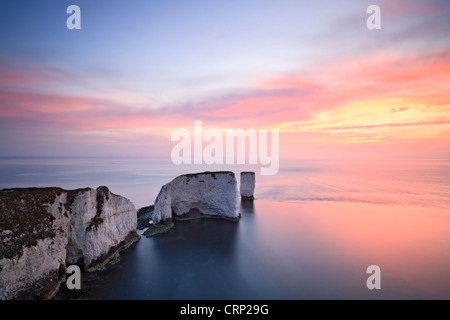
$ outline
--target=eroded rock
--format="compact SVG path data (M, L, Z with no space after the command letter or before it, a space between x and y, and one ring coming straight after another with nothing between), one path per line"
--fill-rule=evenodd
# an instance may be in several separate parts
M245 200L253 200L254 198L255 182L255 173L253 172L241 172L240 175L240 190L241 198Z
M125 198L111 193L106 186L95 189L90 188L71 190L64 190L60 188L42 188L8 189L0 190L0 299L33 298L44 298L50 296L58 289L59 281L66 275L60 270L66 270L66 265L77 264L85 270L90 271L101 268L111 259L116 257L117 251L134 242L139 238L136 232L136 210L132 202Z
M238 208L238 203L237 182L233 172L225 171L220 172L205 172L194 174L187 174L179 176L161 188L161 190L156 199L152 216L152 221L153 225L170 224L174 218L218 217L233 220L238 220L240 216Z

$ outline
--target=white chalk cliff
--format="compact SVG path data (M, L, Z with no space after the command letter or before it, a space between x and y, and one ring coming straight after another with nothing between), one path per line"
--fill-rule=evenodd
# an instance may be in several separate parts
M11 189L0 190L0 299L33 298L47 297L57 290L60 281L65 275L66 267L75 263L88 272L101 267L117 254L118 250L136 241L139 237L136 233L136 210L132 202L125 198L112 193L105 187L100 187L95 190L90 188L67 191L59 188L45 188Z
M152 219L153 224L164 222L172 221L172 214L180 217L187 216L191 214L214 216L235 219L239 218L237 183L235 176L233 172L223 171L225 172L206 172L194 174L188 174L179 176L170 182L163 186L155 201Z
M255 181L255 173L253 172L241 172L240 175L240 192L242 199L254 199Z

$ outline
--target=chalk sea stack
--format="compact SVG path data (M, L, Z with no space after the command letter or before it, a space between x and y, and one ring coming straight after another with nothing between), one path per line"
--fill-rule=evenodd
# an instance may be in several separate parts
M162 187L155 201L151 220L152 224L144 234L148 236L167 230L173 225L173 220L191 219L204 217L215 218L222 218L234 221L238 221L240 217L238 206L237 182L234 173L229 171L218 171L216 172L206 172L182 175L177 177L173 180Z
M136 210L132 202L121 196L111 193L107 187L68 190L53 187L49 188L0 189L0 299L35 299L51 297L58 290L60 282L64 281L66 267L75 263L85 271L93 271L103 267L112 259L116 258L119 251L138 240L139 236L136 232Z
M240 175L240 190L241 198L244 200L253 200L254 198L255 182L255 173L253 172L241 172Z

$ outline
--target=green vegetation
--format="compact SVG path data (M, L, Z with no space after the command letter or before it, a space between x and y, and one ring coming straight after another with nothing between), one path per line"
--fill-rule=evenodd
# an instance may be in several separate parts
M174 224L171 220L170 222L157 224L158 225L150 225L150 227L143 233L146 237L150 237L154 235L166 232L174 226Z
M83 189L69 190L62 190L68 193L67 194L66 202L64 205L66 212L71 212L71 208L77 196L81 193L87 192L91 190L91 188L81 188Z
M98 227L102 222L103 224L103 219L101 216L105 200L108 201L109 199L109 194L110 192L108 188L104 186L101 186L97 188L96 202L97 202L96 211L96 215L90 220L89 224L86 228L86 231L92 231L93 228L98 229Z
M206 172L195 173L185 174L180 176L191 178L192 177L198 177L201 175L211 175L214 179L218 179L216 177L216 174L227 174L231 176L232 177L234 177L234 173L230 171L204 171Z
M69 213L75 199L79 194L91 189L88 188L67 191L61 188L55 187L46 188L24 188L6 189L0 190L0 259L4 258L11 259L17 256L21 256L23 252L23 248L36 246L39 240L49 238L55 237L56 231L53 227L54 218L47 208L55 202L57 196L60 196L63 192L67 192L67 199L64 206ZM62 211L63 204L60 202L58 210Z
M64 191L59 188L27 188L25 189L5 189L0 191L0 259L5 258L10 259L17 255L21 255L23 251L23 247L31 247L37 245L39 239L51 238L55 236L55 231L52 227L53 220L55 219L46 209L45 204L49 204L54 202L56 197Z

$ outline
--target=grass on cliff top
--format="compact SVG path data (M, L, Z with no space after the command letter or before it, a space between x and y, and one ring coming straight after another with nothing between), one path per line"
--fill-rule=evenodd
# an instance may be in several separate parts
M104 186L101 186L97 188L96 200L97 204L96 209L96 213L94 217L90 220L89 224L86 228L86 231L92 231L92 229L97 229L100 224L103 223L103 218L101 218L101 215L104 204L104 202L109 200L109 196L110 192L108 188Z
M56 187L49 187L47 188L24 188L6 189L0 190L0 259L5 258L10 259L22 255L24 247L31 247L37 245L38 240L55 237L56 233L52 225L55 218L47 211L47 205L55 202L56 197L60 195L64 192L67 192L67 200L65 204L59 203L61 212L64 206L69 212L74 200L78 194L90 190L90 188L79 189L75 190L66 190Z
M201 175L210 175L215 179L216 179L215 175L220 174L227 174L233 177L235 176L234 172L230 171L204 171L206 172L192 173L180 175L180 177L197 177Z

